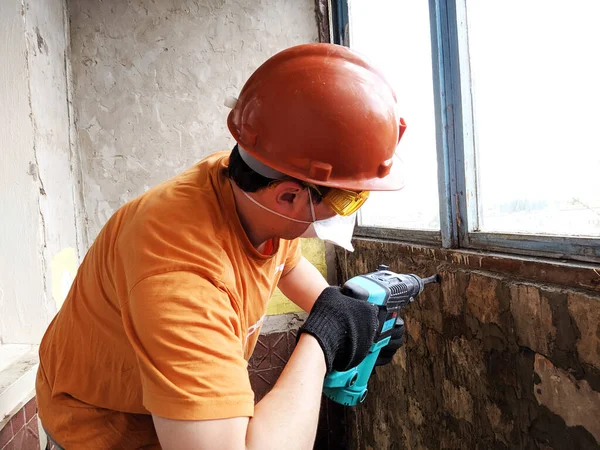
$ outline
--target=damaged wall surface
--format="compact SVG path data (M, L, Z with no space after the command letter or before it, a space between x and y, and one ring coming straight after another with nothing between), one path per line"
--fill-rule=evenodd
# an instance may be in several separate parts
M497 449L600 449L600 278L591 267L465 252L443 250L398 243L358 240L353 255L338 250L340 280L375 270L378 264L388 264L393 271L423 275L442 274L442 284L430 286L404 313L407 330L406 343L389 366L378 368L371 380L366 402L357 408L346 410L346 442L339 448L358 449L459 449L474 448Z
M0 2L0 58L4 63L0 76L0 193L2 197L0 228L0 247L4 255L0 260L0 343L38 343L47 325L71 280L63 262L72 258L74 264L77 257L77 239L75 205L76 184L72 171L72 160L69 131L69 117L66 62L67 43L65 21L65 6L62 1L24 2L11 0Z
M85 206L88 219L90 244L106 221L118 207L158 183L185 169L204 156L219 150L229 150L234 143L226 127L227 108L222 105L227 96L237 96L248 76L266 59L283 48L297 44L318 41L313 0L267 0L254 2L211 0L202 2L181 0L131 2L83 0L69 2L71 25L72 59L77 135L82 160Z

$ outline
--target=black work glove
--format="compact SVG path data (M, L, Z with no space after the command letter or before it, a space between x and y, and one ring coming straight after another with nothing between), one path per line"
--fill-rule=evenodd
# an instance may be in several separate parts
M405 328L403 319L398 318L392 332L390 341L385 347L381 349L375 365L380 366L385 365L391 362L395 354L399 348L403 345Z
M373 342L378 326L378 307L363 300L359 300L346 296L336 287L328 287L318 297L306 321L298 332L298 340L303 332L314 336L323 350L325 356L328 374L331 370L344 371L356 366L365 358Z

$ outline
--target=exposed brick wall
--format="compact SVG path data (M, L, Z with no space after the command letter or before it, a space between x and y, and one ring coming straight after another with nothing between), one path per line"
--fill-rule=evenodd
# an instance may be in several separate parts
M37 404L35 398L33 398L11 418L10 422L5 425L0 431L0 450L38 450L40 446L39 441L37 414Z
M442 284L430 286L404 313L408 332L407 341L391 365L377 369L371 380L366 404L345 411L347 449L545 449L600 449L600 290L596 288L600 278L591 268L569 269L566 265L564 270L525 259L503 261L502 257L485 255L469 260L468 254L394 243L363 240L355 243L356 251L351 255L338 250L340 280L373 270L381 263L389 264L392 270L426 276L436 273L442 274ZM557 276L547 275L554 270Z

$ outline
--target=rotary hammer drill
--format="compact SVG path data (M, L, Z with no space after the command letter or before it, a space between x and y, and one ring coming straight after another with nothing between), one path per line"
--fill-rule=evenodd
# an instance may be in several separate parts
M398 274L388 270L388 266L380 265L376 271L368 274L354 277L347 281L342 288L342 294L369 302L379 306L379 327L374 342L370 348L369 353L359 365L344 372L333 371L325 378L324 387L324 394L333 401L348 406L353 406L363 402L367 394L367 384L375 365L380 352L389 342L395 325L404 323L398 314L423 291L425 284L440 282L439 274L424 279L412 274Z

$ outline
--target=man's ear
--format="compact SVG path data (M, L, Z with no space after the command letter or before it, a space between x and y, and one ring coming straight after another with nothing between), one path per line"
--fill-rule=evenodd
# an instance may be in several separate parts
M274 187L275 191L275 199L277 204L283 208L287 208L294 207L294 202L297 202L302 195L304 190L301 184L295 181L284 181L279 183Z

